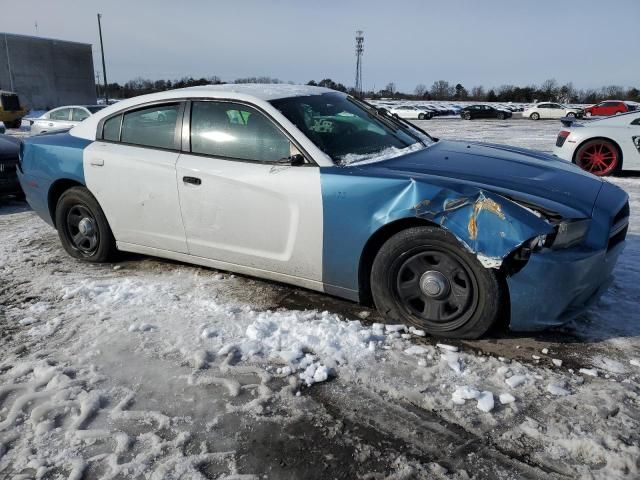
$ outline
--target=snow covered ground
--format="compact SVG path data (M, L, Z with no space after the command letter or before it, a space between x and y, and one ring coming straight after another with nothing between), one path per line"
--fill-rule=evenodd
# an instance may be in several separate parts
M7 201L0 206L0 478L149 478L304 479L321 478L403 479L422 478L639 478L640 470L640 316L637 311L640 286L640 177L612 179L631 195L632 220L627 246L617 268L616 282L596 307L567 329L530 336L498 331L485 340L443 343L400 325L383 325L374 311L307 291L189 265L131 255L114 264L93 265L76 262L64 253L54 232L21 203ZM559 127L559 122L503 121L466 121L448 119L420 122L436 137L469 139L511 144L550 151Z

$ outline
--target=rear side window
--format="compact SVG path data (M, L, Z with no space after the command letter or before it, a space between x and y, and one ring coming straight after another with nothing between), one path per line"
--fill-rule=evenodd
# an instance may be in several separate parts
M70 109L66 108L65 109L61 109L57 110L54 111L49 114L49 119L54 120L69 121Z
M180 106L178 102L171 104L157 105L134 111L125 113L123 118L121 132L120 141L124 143L145 146L168 149L175 149L175 135L177 119Z
M273 162L288 157L290 153L290 143L287 137L274 125L272 121L256 109L245 105L227 102L200 102L196 101L192 103L191 116L191 153L202 154L236 159L266 162Z
M80 122L84 120L89 117L89 113L86 111L82 109L75 108L72 112L72 121L75 121Z
M111 118L104 122L103 131L103 139L110 141L120 141L120 128L122 119L122 115L119 115Z

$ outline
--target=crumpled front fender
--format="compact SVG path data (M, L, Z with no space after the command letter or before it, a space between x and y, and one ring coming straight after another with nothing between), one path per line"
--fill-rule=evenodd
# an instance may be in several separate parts
M430 178L429 182L404 177L389 177L385 178L353 175L355 169L339 169L327 168L321 174L324 215L323 280L329 292L357 299L359 262L367 241L377 230L394 221L410 218L420 218L439 225L454 235L470 252L474 253L485 267L498 268L509 254L529 239L553 232L552 226L529 210L501 196L473 185L452 180ZM356 294L348 295L348 290Z

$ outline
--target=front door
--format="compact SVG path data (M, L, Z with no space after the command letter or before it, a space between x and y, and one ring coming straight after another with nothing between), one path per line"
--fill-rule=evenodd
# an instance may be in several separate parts
M106 120L97 140L85 149L83 161L86 185L98 201L106 216L116 240L120 242L183 253L187 252L186 239L182 222L176 180L176 164L179 155L180 135L177 129L181 122L182 107L180 102L176 102L135 109Z
M321 281L322 233L322 212L319 168L309 163L295 166L282 164L295 150L288 138L268 117L253 107L237 103L221 101L195 101L191 103L190 122L190 138L186 149L190 152L181 154L177 164L178 187L182 212L190 254L235 265L317 281Z

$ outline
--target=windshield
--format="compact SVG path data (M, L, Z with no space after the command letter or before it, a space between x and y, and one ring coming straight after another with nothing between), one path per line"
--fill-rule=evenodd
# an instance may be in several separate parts
M372 161L379 161L423 148L433 142L428 136L379 113L374 107L342 94L330 93L319 95L293 97L274 100L269 102L275 107L338 165L345 165L357 162Z

